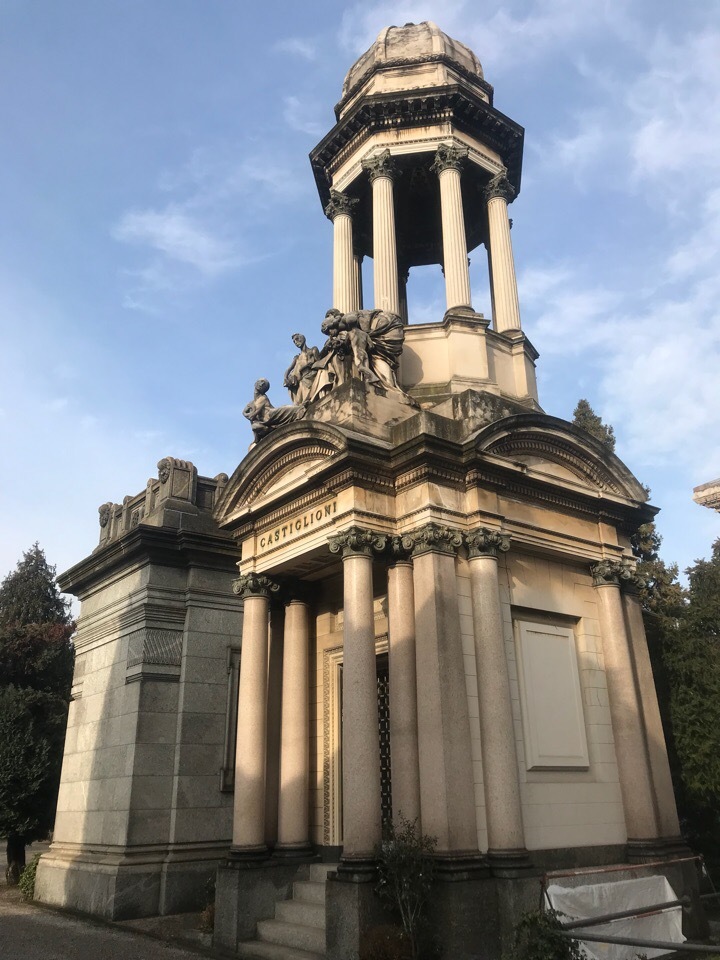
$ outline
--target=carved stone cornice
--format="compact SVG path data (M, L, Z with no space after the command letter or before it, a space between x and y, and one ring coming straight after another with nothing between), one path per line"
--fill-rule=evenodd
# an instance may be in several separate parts
M508 178L506 170L502 170L492 178L484 188L484 195L487 202L496 198L502 198L508 203L512 202L516 195L517 191Z
M334 221L335 217L339 215L345 215L352 218L359 201L358 199L352 198L334 189L330 189L330 200L324 209L325 214L330 220Z
M484 527L464 535L464 540L468 550L469 559L480 557L497 557L500 552L507 552L510 547L510 536Z
M346 530L334 535L329 538L329 548L332 553L340 553L344 559L350 556L357 555L371 556L375 553L381 553L385 550L387 543L387 536L368 529L354 525Z
M388 149L380 154L362 161L362 167L368 174L371 184L380 177L384 177L394 181L401 175L399 170Z
M638 578L636 572L634 563L627 559L620 560L606 559L590 565L590 569L594 586L615 585L626 585L632 587L637 585Z
M261 596L269 599L271 595L278 592L280 588L280 584L264 574L251 573L246 575L242 575L233 582L232 587L234 593L244 599L254 596Z
M456 529L430 522L409 535L414 542L413 554L418 555L428 552L440 552L450 554L456 554L463 541L463 534Z
M463 167L468 157L468 148L445 144L440 144L436 152L435 157L430 169L438 174L448 169L454 169L460 171Z

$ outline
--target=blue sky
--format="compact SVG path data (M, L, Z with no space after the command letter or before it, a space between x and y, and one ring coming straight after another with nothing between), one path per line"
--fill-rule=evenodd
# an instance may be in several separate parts
M289 336L298 329L313 337L330 302L332 230L321 209L306 154L331 126L346 69L386 25L429 19L476 51L495 90L495 106L526 127L523 190L510 209L524 329L538 350L539 399L547 413L567 418L582 396L616 429L619 456L653 492L665 558L686 567L720 535L720 516L692 503L692 486L720 476L720 6L712 0L686 4L653 0L448 0L444 2L251 4L222 0L0 0L0 112L3 148L0 169L0 444L4 464L0 492L0 577L37 538L60 571L85 557L97 543L97 506L141 491L164 455L193 460L201 474L232 473L252 439L241 413L257 376L269 377L273 403L284 403L281 377L293 350ZM410 320L441 319L445 304L439 268L410 275ZM482 248L472 258L474 306L490 314Z

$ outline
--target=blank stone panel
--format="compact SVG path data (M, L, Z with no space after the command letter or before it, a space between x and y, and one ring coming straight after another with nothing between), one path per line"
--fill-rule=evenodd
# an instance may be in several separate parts
M521 709L525 742L526 764L528 770L553 769L588 769L589 757L573 629L566 627L518 621L518 648Z

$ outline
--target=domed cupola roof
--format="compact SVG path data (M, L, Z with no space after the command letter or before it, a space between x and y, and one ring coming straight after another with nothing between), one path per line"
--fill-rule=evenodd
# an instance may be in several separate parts
M366 95L392 92L398 87L393 78L401 76L406 89L455 85L459 78L482 87L486 94L485 99L491 100L491 87L485 82L482 67L478 58L468 47L444 33L434 22L425 21L418 24L408 23L401 27L391 26L383 29L374 43L351 67L344 80L341 100L336 109L338 116L361 89Z

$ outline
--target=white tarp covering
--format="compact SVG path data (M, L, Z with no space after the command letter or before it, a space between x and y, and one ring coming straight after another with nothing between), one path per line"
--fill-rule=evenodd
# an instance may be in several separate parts
M566 916L560 920L580 919L647 907L652 905L678 899L666 877L656 876L573 887L564 887L554 884L547 887L547 896L552 909ZM644 917L631 917L588 928L586 933L682 943L686 939L682 933L682 908L678 906ZM670 951L613 944L579 942L589 960L630 960L641 953L649 959L667 955Z

